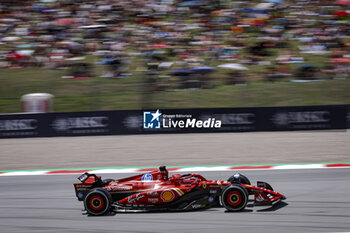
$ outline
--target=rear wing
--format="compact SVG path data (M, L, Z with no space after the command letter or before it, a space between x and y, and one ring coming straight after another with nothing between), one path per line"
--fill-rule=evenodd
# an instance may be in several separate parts
M85 173L81 175L77 178L81 183L77 183L73 184L75 189L76 197L77 197L79 201L83 201L84 198L88 192L92 189L96 187L102 187L103 185L103 183L100 176L96 176L95 174L91 174L86 172L87 173Z
M86 172L85 173L78 177L77 179L81 181L83 183L89 179L91 177L93 177L95 182L102 179L101 178L101 177L94 175L96 174L91 174Z

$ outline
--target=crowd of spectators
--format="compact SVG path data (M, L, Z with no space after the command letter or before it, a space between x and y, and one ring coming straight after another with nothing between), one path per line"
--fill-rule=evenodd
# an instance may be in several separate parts
M170 0L15 0L3 0L0 6L0 69L12 68L41 67L49 69L58 69L66 67L83 57L94 56L99 64L105 64L108 68L103 77L130 75L140 68L135 65L138 61L151 79L162 77L177 76L204 77L203 73L214 73L220 70L227 75L226 84L241 84L246 82L248 78L262 78L269 81L285 79L312 80L342 78L349 78L350 50L350 1L344 0L268 0L262 1L198 0L186 1ZM221 69L217 66L227 63L234 64L227 69ZM205 82L198 87L212 87ZM159 87L166 86L168 82L160 82ZM253 69L258 65L260 72Z

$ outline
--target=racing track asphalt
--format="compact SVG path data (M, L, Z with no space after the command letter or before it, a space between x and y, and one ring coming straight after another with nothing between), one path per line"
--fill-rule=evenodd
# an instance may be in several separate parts
M188 233L225 232L257 232L261 233L270 232L284 233L289 232L350 232L350 203L349 199L350 187L350 168L330 168L328 169L293 170L249 170L241 172L250 178L253 184L258 180L269 182L278 191L287 196L286 204L281 204L278 208L266 209L256 208L238 213L230 213L221 208L215 208L202 211L167 213L119 213L113 216L91 217L81 214L82 203L77 201L75 197L72 184L78 175L14 176L0 177L0 233L58 233L67 232L71 233L88 232L113 233L117 232L134 233L158 233L184 232ZM225 180L235 172L202 172L204 176L210 179L221 179ZM103 174L103 178L119 178L131 174L115 174L111 175Z

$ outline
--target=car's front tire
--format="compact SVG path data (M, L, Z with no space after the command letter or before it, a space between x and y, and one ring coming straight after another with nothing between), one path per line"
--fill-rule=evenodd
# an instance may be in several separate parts
M235 212L240 211L241 211L246 207L248 200L248 193L246 189L242 186L238 184L231 184L224 189L220 197L221 202L224 207L229 211Z
M88 214L96 216L107 214L111 209L112 200L111 195L104 189L100 188L96 188L91 190L90 190L84 199L84 205L86 210Z

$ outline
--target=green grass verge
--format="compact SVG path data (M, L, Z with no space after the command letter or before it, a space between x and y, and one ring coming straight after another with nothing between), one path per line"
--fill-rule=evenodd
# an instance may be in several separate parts
M149 95L143 95L142 84L146 78L140 73L135 72L132 77L125 79L110 79L96 78L85 80L71 80L59 78L68 71L64 70L50 70L33 68L16 70L6 69L0 69L0 113L9 113L20 112L20 97L25 94L39 92L46 92L54 95L54 112L61 112L105 110L115 110L138 109L145 106L142 102L147 102L146 108L195 108L218 107L246 107L279 106L319 105L338 104L350 104L350 79L340 80L328 80L320 82L300 83L294 83L287 81L282 81L271 83L255 80L250 81L248 85L242 86L235 86L223 85L220 80L216 81L218 87L211 89L183 90L172 90L159 92Z

